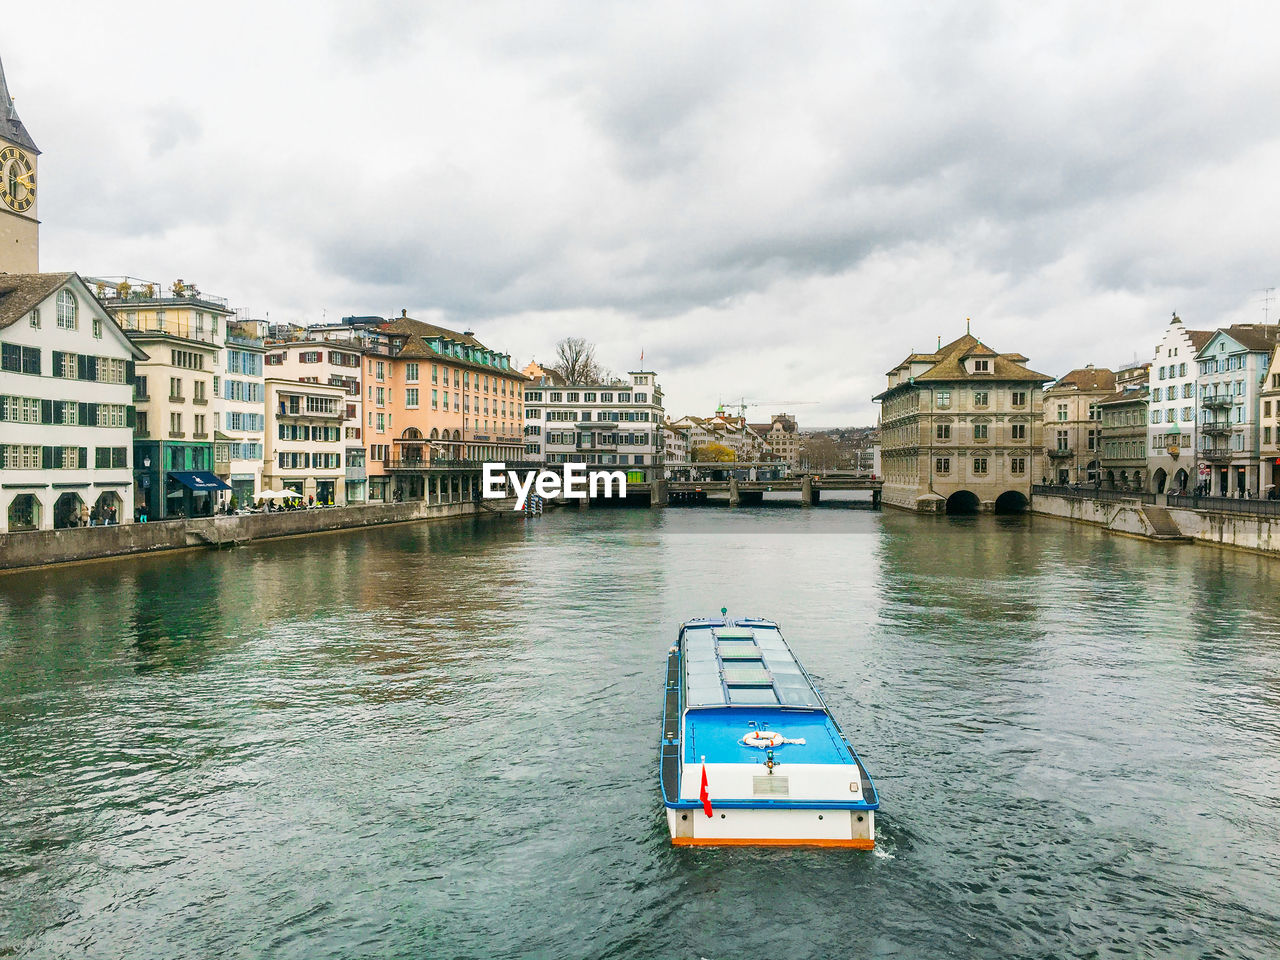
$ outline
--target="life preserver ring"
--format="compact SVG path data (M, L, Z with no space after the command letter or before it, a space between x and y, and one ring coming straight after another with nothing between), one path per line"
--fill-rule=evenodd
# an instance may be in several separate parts
M742 741L743 745L765 749L779 746L788 741L780 734L773 731L761 730L753 730L743 737Z

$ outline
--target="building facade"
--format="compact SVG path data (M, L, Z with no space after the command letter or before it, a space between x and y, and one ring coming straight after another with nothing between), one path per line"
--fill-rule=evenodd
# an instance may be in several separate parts
M132 381L135 363L145 359L77 275L61 274L0 274L0 532L60 528L91 523L124 523L134 517Z
M1215 332L1197 354L1199 413L1197 420L1199 439L1196 450L1198 457L1197 485L1213 496L1258 497L1260 493L1261 432L1260 427L1261 395L1277 340L1277 327L1262 325L1234 325Z
M800 435L796 418L788 413L772 414L770 424L750 424L751 432L761 438L766 452L785 461L792 470L798 469L800 462Z
M215 362L213 383L215 416L214 441L214 473L231 487L230 495L235 498L237 508L253 504L262 490L262 474L265 452L265 427L264 342L252 323L233 323L229 325L224 347Z
M138 508L151 520L210 514L231 485L214 474L214 435L218 420L215 377L221 366L227 319L235 314L221 298L206 296L194 286L177 280L166 294L157 285L124 278L90 280L105 298L105 306L131 339L147 356L137 364L134 397L137 413L134 440L135 488Z
M335 339L322 341L311 340L268 343L265 361L267 372L273 378L312 384L325 384L342 388L345 395L341 428L343 444L343 502L350 504L364 502L368 499L367 460L364 445L363 359L367 350L357 339Z
M370 500L419 499L424 495L427 469L433 462L515 462L524 459L524 389L527 378L512 366L510 355L492 349L476 339L471 331L459 332L411 318L403 310L401 317L377 327L376 346L364 356L364 423L367 440Z
M1196 355L1213 334L1212 330L1188 330L1175 313L1156 349L1150 368L1148 409L1147 470L1149 490L1156 493L1188 491L1196 486L1196 382L1198 374Z
M663 392L653 371L630 371L625 378L602 383L557 385L531 384L525 388L525 455L529 460L551 464L571 462L626 468L630 483L664 478Z
M664 475L670 479L682 479L688 477L690 468L688 431L665 422L663 427Z
M888 388L873 399L881 403L880 434L884 503L904 509L923 512L963 512L1024 510L1030 499L1033 478L1039 479L1044 457L1041 420L1043 384L1053 379L1028 368L1024 355L997 352L968 333L930 354L913 353L888 373Z
M307 501L323 505L345 505L345 478L343 425L348 392L341 386L269 377L265 378L267 416L263 486L274 490L289 489Z
M40 152L16 112L3 69L0 63L0 272L16 275L36 274L39 270L39 236L37 170Z
M1280 345L1272 352L1260 398L1261 405L1260 416L1261 435L1260 446L1260 492L1262 496L1272 499L1280 497Z
M1095 484L1100 477L1101 401L1116 393L1116 381L1114 371L1089 365L1072 371L1046 389L1043 396L1043 414L1048 470L1043 478L1058 484Z
M1101 484L1105 489L1139 491L1145 491L1147 456L1148 394L1145 387L1120 391L1098 402L1101 412Z

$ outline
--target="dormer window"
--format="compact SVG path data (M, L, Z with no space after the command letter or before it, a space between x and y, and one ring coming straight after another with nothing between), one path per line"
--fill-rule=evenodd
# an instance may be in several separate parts
M973 362L975 373L990 373L990 359L975 359Z

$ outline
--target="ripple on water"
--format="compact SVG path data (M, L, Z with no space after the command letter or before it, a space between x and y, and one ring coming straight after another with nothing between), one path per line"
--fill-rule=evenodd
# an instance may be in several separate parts
M412 526L85 568L72 585L56 571L0 579L0 956L522 957L941 956L970 957L1259 957L1280 954L1280 768L1274 748L1280 729L1280 603L1275 564L1190 548L1167 551L1064 524L980 519L961 523L825 509L599 511L514 525ZM670 847L656 793L654 748L663 656L678 620L722 607L779 618L876 777L883 800L877 854Z

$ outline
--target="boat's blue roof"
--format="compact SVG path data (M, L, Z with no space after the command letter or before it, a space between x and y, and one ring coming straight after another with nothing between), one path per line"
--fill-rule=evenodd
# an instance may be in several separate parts
M785 642L776 623L761 619L748 618L736 620L692 620L682 626L685 681L685 708L719 706L790 706L822 709L824 705L807 675Z
M822 709L806 710L776 708L760 708L724 707L692 710L686 714L684 742L685 763L698 763L705 757L706 763L759 763L766 759L766 751L740 743L744 736L754 730L763 728L791 739L805 739L805 744L783 744L773 749L775 759L781 763L832 764L855 764L854 760L832 719Z

